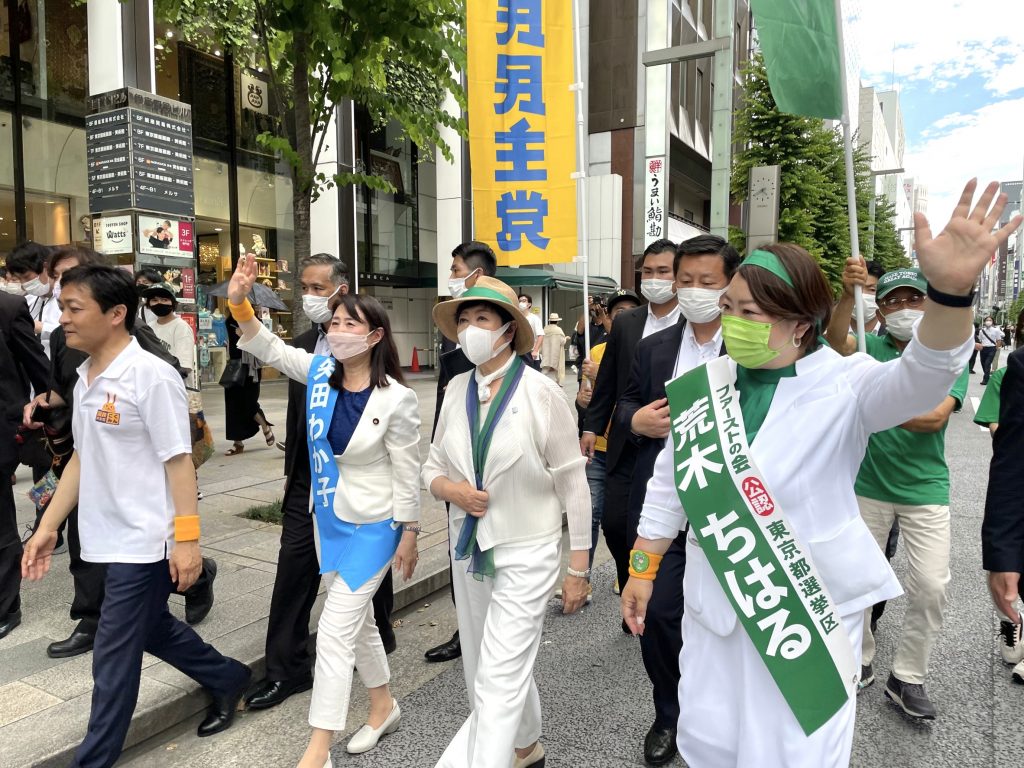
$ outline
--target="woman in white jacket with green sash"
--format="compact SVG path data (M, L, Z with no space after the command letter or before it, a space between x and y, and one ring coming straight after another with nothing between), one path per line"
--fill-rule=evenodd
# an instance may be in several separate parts
M674 426L649 483L622 604L624 617L634 632L640 633L661 554L688 523L678 748L688 765L711 768L757 765L766 768L830 768L850 763L864 608L901 592L898 581L859 515L853 485L870 434L900 425L939 404L965 365L973 348L972 289L982 268L1020 222L1019 216L994 232L1006 200L993 182L971 210L976 181L969 182L947 228L934 239L922 214L916 214L916 254L929 285L925 314L902 357L884 364L859 354L844 358L818 341L831 313L832 294L815 260L798 246L781 244L755 250L739 269L722 300L724 342L729 355L680 377L666 387Z

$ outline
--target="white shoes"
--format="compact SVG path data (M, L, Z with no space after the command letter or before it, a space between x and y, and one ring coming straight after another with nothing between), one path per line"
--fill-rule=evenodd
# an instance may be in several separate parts
M358 754L367 752L375 748L381 737L392 733L398 728L401 717L401 711L397 701L394 701L392 710L381 726L375 729L366 724L355 733L346 746L347 753Z
M1022 624L1008 621L1004 619L1000 621L1000 633L1001 637L1000 650L1004 662L1009 665L1017 665L1024 660L1024 641L1022 641Z
M527 757L523 758L516 756L514 764L514 768L542 768L545 764L545 754L541 743L537 742L533 750Z
M330 753L324 766L324 768L333 768L333 764L330 755Z

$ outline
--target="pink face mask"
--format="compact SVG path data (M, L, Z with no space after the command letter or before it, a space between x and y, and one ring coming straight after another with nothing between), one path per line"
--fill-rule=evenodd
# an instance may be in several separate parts
M367 340L373 332L363 335L340 332L329 332L326 336L333 355L337 360L342 361L356 356L369 349L370 345Z

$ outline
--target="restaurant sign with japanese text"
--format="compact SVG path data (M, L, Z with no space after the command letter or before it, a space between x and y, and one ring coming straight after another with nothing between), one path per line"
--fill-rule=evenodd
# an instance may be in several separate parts
M571 262L577 254L576 154L574 75L572 5L567 2L544 2L540 0L475 0L467 5L469 127L476 238L492 245L501 266Z
M666 388L671 414L675 477L678 495L694 536L743 627L804 732L811 735L845 705L855 688L858 672L849 639L840 616L814 564L810 550L800 540L757 467L750 452L735 383L735 363L725 356L674 379Z

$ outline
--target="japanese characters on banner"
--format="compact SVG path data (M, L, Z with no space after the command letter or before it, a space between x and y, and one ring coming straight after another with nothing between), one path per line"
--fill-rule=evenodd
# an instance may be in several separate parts
M570 88L574 81L572 3L537 0L475 0L467 4L469 123L474 208L475 238L493 246L500 265L512 266L573 261L577 253L576 172L575 97Z
M665 157L650 157L646 159L645 174L644 240L645 247L657 240L667 237L665 209Z
M138 219L138 252L144 254L186 258L193 258L193 225L191 221L171 218L140 215Z

